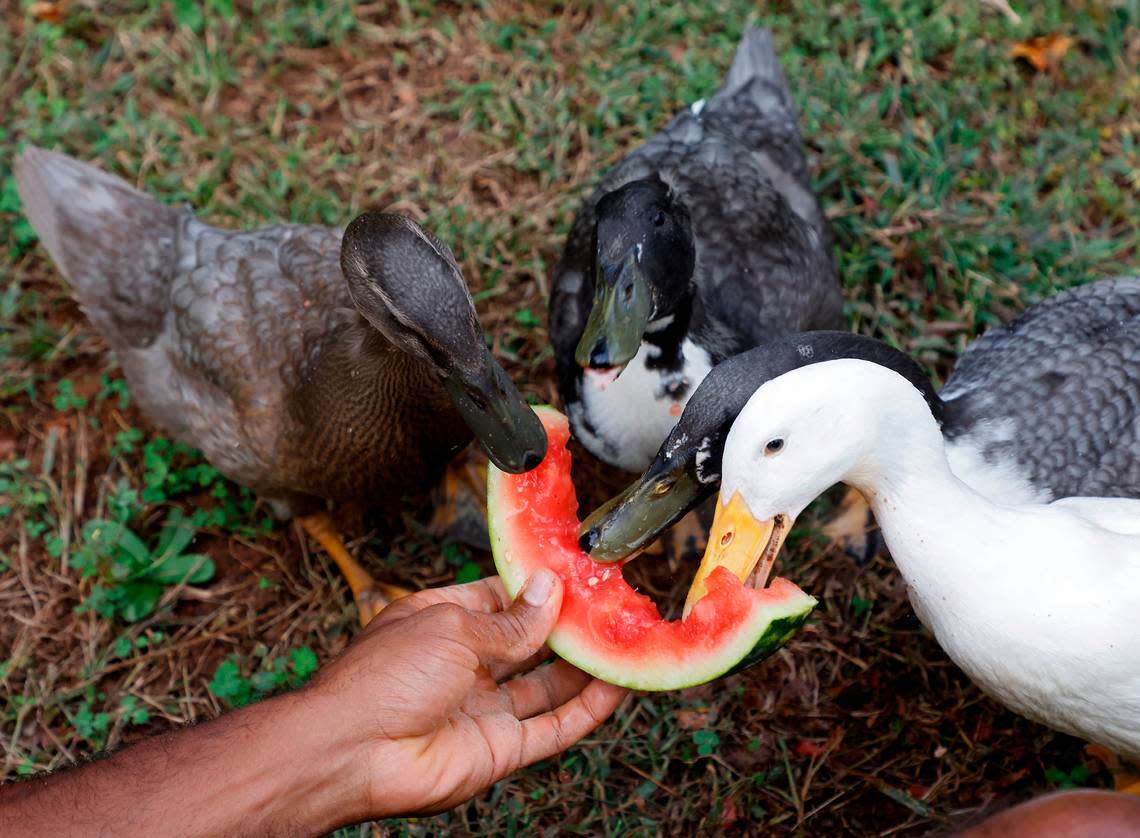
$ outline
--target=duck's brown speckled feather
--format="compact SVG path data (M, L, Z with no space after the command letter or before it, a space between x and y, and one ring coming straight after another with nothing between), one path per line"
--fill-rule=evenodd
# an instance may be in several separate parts
M17 161L16 174L26 213L84 310L119 358L135 399L158 426L171 436L198 447L220 472L267 498L282 517L309 511L325 499L379 503L419 489L434 478L452 452L472 438L434 371L389 343L355 311L339 263L341 231L317 226L282 225L245 232L224 231L198 221L188 210L167 207L116 177L62 155L31 147Z

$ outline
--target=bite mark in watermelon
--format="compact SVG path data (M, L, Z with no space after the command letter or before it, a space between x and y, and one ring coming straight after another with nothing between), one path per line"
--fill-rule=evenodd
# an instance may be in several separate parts
M565 584L562 611L548 643L557 654L587 672L606 681L640 690L671 690L700 684L763 660L784 645L809 616L817 601L786 579L775 578L768 587L759 590L746 587L732 572L720 567L706 579L708 592L682 621L665 621L651 599L634 591L625 580L618 565L595 562L577 545L577 501L570 475L571 456L566 447L570 435L566 418L550 407L536 408L550 439L544 463L528 473L513 475L488 467L488 524L496 567L506 589L513 598L536 569L546 567L557 573Z

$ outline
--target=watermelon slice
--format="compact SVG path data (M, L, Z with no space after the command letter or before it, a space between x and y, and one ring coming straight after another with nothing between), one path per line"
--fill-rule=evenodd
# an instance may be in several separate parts
M643 690L670 690L701 684L764 659L783 646L807 618L817 602L788 580L776 577L768 587L758 590L748 588L729 570L719 567L706 579L707 594L696 602L685 620L665 621L651 599L634 591L623 578L619 565L595 562L577 545L577 501L570 475L569 430L566 418L549 406L536 409L547 431L550 446L543 464L528 473L512 475L488 466L488 519L494 559L505 588L512 598L540 566L556 571L565 585L561 615L548 643L557 654L592 675L609 682Z

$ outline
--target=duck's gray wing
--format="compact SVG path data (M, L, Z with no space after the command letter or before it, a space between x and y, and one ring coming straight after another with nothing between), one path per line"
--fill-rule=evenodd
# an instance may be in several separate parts
M990 462L1015 462L1033 483L1053 496L1140 497L1140 277L1120 277L1068 289L1031 308L1007 325L989 330L966 350L941 394L946 404L948 439L966 438Z
M839 327L842 322L842 303L833 248L833 235L808 181L808 169L793 96L782 72L769 30L750 26L743 36L723 85L708 101L681 112L642 150L661 159L664 179L673 181L691 207L698 249L697 279L702 302L711 316L706 340L727 355L791 332Z
M690 108L712 132L732 139L751 152L759 166L795 212L815 228L828 249L833 245L833 234L810 184L803 140L799 127L799 115L792 93L781 68L770 29L750 26L743 35L727 77L719 90L701 107Z
M831 250L815 227L795 213L751 153L738 144L708 135L703 142L686 147L663 178L673 181L691 207L697 250L695 277L698 296L708 318L706 323L694 321L694 330L721 330L736 345L717 346L722 357L756 346L782 334L841 327L842 299Z

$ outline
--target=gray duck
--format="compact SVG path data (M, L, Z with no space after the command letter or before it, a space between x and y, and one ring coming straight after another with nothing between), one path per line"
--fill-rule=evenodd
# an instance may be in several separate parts
M308 225L276 225L248 231L226 231L199 221L189 209L166 206L115 176L61 154L29 146L16 160L15 173L24 211L90 321L110 345L141 408L166 434L197 447L224 476L255 491L280 519L296 518L335 560L350 583L364 623L403 589L377 583L349 554L325 511L329 500L389 504L436 481L450 458L476 435L494 464L515 474L536 466L545 454L546 436L536 416L487 347L468 289L449 247L404 216L365 212L344 230Z
M1140 498L1140 276L1106 279L1067 289L1033 306L1007 324L989 330L968 347L937 394L919 365L905 354L869 337L831 332L792 335L737 356L716 367L698 389L643 477L585 519L580 530L581 546L599 560L616 560L636 551L719 489L725 441L736 418L760 386L800 367L844 358L869 361L904 376L923 396L942 433L951 470L962 481L988 499L1006 505L1046 503L1070 497ZM830 528L838 536L866 528L867 506L854 491L847 496L844 518Z
M721 360L787 333L841 326L842 300L832 248L832 234L809 183L797 112L767 29L750 28L744 33L724 85L707 101L702 100L676 114L663 130L611 169L579 210L555 273L551 299L551 332L562 397L575 435L597 458L632 472L645 468L708 371Z

